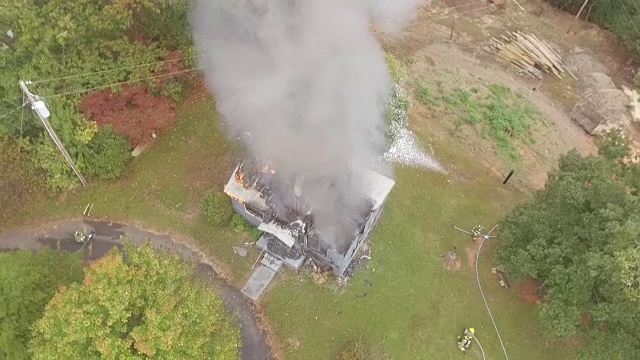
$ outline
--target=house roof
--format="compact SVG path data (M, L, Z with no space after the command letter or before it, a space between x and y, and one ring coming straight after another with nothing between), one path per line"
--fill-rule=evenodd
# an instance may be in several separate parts
M378 209L383 203L395 184L395 181L375 171L367 169L363 171L363 184L366 196L372 201L373 209L374 210Z
M233 198L242 202L249 204L253 207L257 208L258 210L265 211L269 209L267 205L265 200L260 192L254 189L250 188L246 188L240 183L236 179L236 174L239 169L240 165L238 165L227 183L224 188L224 192Z
M289 247L291 248L295 243L296 239L292 236L291 230L285 228L274 222L270 222L268 223L263 223L258 226L258 229L262 231L267 232L275 236Z

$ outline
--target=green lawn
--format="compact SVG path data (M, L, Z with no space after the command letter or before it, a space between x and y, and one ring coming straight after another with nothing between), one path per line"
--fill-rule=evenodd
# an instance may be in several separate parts
M357 336L376 342L390 359L457 359L462 357L456 347L455 338L465 326L474 326L490 359L500 359L501 351L476 285L473 270L467 262L465 249L470 243L470 238L450 228L453 223L466 228L479 224L489 227L518 201L522 194L491 176L471 156L458 151L455 143L431 142L436 152L449 168L465 169L446 176L423 170L399 168L396 172L397 182L372 241L372 260L367 269L358 270L345 291L336 292L325 286L314 285L308 276L282 271L263 300L265 315L278 340L285 359L334 359L340 346ZM248 241L247 237L228 228L221 229L210 226L201 220L198 209L201 198L209 188L222 189L236 160L237 149L226 138L218 126L212 99L200 99L184 106L178 113L178 119L171 129L160 135L152 148L134 160L126 178L114 183L98 183L55 200L44 201L19 216L17 224L79 216L88 202L95 203L92 216L130 222L194 239L201 249L220 263L234 283L241 284L246 277L257 254L253 249L245 259L233 254L232 246ZM512 359L572 359L572 351L562 344L543 337L531 304L524 303L510 290L501 289L489 271L492 242L484 249L481 266L486 292ZM463 261L460 272L446 273L441 264L441 255L455 246ZM466 359L480 359L480 352L475 347ZM354 296L368 291L365 299ZM369 280L373 285L370 289L363 280ZM425 141L428 134L417 134Z
M372 239L372 260L367 270L359 270L344 292L337 293L312 283L308 277L288 273L280 277L277 285L272 287L264 300L267 317L280 340L286 359L333 359L344 342L360 336L378 343L390 359L459 359L462 355L456 347L455 338L465 326L474 326L487 354L487 359L501 359L501 349L477 287L473 268L467 262L465 249L471 242L468 236L452 229L451 223L468 229L477 224L491 226L513 203L516 195L502 189L499 180L479 177L471 181L454 181L451 185L444 176L421 170L396 169L397 184L391 195L384 215ZM523 302L512 292L501 288L490 271L490 255L493 244L487 243L482 254L480 266L484 287L511 359L571 359L571 353L563 349L562 344L551 341L542 335L531 305ZM442 266L441 255L456 246L464 262L459 272L448 273ZM479 350L475 349L467 359L482 359ZM369 280L373 285L370 289L363 280ZM367 291L367 298L355 297Z

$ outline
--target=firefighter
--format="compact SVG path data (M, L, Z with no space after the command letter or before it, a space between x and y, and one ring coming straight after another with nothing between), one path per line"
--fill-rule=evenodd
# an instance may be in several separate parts
M474 239L480 236L481 236L482 231L484 230L483 226L479 225L475 225L472 231L472 238Z
M74 240L79 243L84 243L86 238L85 235L77 231L75 231L74 234Z
M475 329L472 327L468 327L470 328L465 328L464 331L463 336L459 336L458 339L458 346L461 351L466 355L466 351L470 348L472 341L473 337L474 339Z

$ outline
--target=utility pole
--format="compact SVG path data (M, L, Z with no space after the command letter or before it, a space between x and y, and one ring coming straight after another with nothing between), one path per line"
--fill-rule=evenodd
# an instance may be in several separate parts
M574 22L571 24L566 33L570 33L571 30L576 21L578 20L581 14L589 1L590 0L585 0L575 17Z
M18 83L22 91L26 96L33 109L58 149L62 154L67 162L83 185L83 186L87 186L86 180L78 170L75 164L64 146L51 126L48 120L50 113L47 108L45 102L35 95L30 92L27 86L30 82L20 80Z

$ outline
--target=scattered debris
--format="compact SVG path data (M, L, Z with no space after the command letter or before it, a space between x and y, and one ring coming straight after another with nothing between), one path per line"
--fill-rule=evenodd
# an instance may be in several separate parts
M499 39L494 37L490 39L489 47L484 47L485 51L496 54L500 58L510 63L519 69L521 72L538 79L542 79L543 72L552 74L560 79L564 76L566 71L575 78L565 67L560 56L549 44L532 34L526 34L519 31L513 32L508 31L505 35L501 35Z
M367 285L367 286L372 287L372 285L373 285L371 281L367 280L362 281Z
M233 246L233 250L234 254L236 254L242 257L244 257L248 254L248 250L247 249L243 247L239 247Z
M314 284L319 285L323 285L327 283L329 281L333 274L330 268L323 268L319 266L316 266L314 262L313 265L312 280Z
M85 208L84 212L83 210L83 215L88 216L89 216L91 211L93 207L93 203L89 203Z
M637 90L633 90L623 85L622 90L629 99L628 107L632 117L632 121L636 122L640 122L640 100L639 102L640 97L638 94Z
M497 266L499 267L492 267L491 270L492 273L497 275L499 283L502 287L509 288L510 284L506 276L506 274L503 267L501 266Z
M571 119L591 135L599 135L619 127L627 128L631 122L628 106L629 100L623 91L617 88L608 75L600 73L591 73L583 81L585 88L581 96L581 100L575 105L570 115Z
M340 289L344 287L348 284L349 277L343 276L336 278L336 285L337 289Z
M136 157L140 155L145 149L146 151L147 146L145 145L138 145L132 150L131 155L132 157Z
M447 253L443 254L442 259L444 268L449 271L452 271L459 270L461 266L461 261L460 259L454 251L448 251Z

